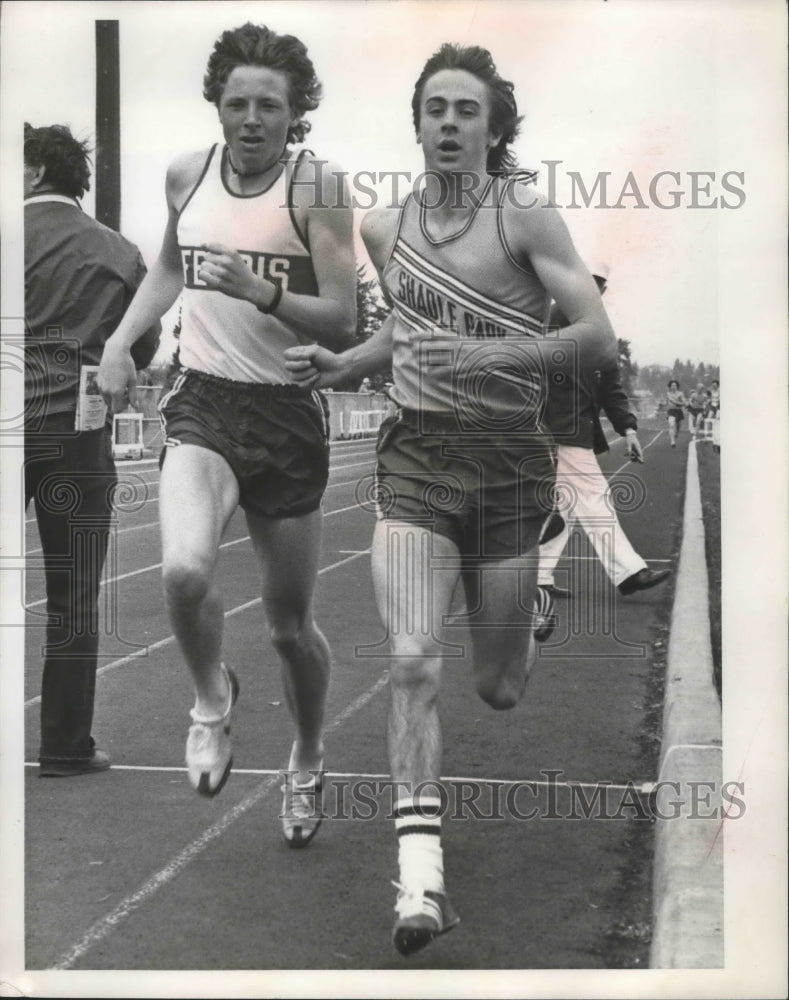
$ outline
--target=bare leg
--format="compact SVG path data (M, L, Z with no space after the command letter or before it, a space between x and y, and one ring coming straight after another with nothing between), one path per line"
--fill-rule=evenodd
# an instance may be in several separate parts
M288 519L274 519L248 513L247 521L261 569L263 603L272 642L280 658L284 691L296 729L296 737L290 767L298 771L297 782L309 781L311 771L320 770L324 750L322 738L326 698L330 674L330 652L327 641L313 619L313 595L319 562L322 527L322 510L301 517Z
M481 565L464 569L463 578L474 652L474 673L478 695L495 710L507 710L518 704L524 694L526 682L535 660L536 648L533 633L538 554L537 544L539 525L535 524L530 541L534 546L522 557L486 561Z
M449 611L459 572L459 551L451 540L417 526L385 520L376 525L372 553L373 576L379 611L390 638L393 656L390 673L391 704L388 725L388 739L391 774L396 784L395 827L398 839L399 891L395 907L393 943L401 954L411 955L460 922L447 898L444 886L439 777L443 758L438 703L442 661L443 618Z
M224 624L222 600L214 581L214 573L221 536L238 502L238 486L230 467L220 455L203 448L189 444L168 449L162 470L160 492L164 592L171 624L193 678L197 699L196 708L202 716L212 717L225 711L228 698L227 679L220 669L222 637Z
M441 766L441 736L438 708L441 667L441 640L443 616L448 613L458 574L458 569L435 569L432 564L434 556L447 557L457 568L459 551L450 540L420 527L392 521L381 521L376 525L372 549L372 566L375 591L380 615L390 638L393 657L390 672L391 705L388 726L388 741L392 779L407 783L411 793L421 782L438 780Z

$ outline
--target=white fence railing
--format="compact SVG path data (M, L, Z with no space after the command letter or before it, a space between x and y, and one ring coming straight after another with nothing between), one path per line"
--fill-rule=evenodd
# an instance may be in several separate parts
M377 433L387 411L380 408L366 411L352 410L350 416L348 435L352 438L373 435Z
M161 425L157 412L157 406L162 390L161 386L137 386L137 410L115 415L113 422L113 453L116 458L126 459L156 455L162 446ZM331 436L332 440L375 436L387 411L388 397L381 393L328 392L325 397L330 411Z
M136 458L142 458L144 452L143 423L144 418L142 412L124 412L113 415L113 426L112 445L113 457L125 459Z

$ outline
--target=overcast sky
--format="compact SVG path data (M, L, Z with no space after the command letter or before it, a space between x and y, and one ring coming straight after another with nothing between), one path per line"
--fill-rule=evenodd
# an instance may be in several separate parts
M522 164L541 169L541 187L554 193L579 248L586 257L605 258L612 270L606 304L618 335L630 340L637 362L671 364L675 357L718 363L721 328L720 285L728 265L721 255L753 206L753 148L725 141L744 81L770 89L772 69L761 48L775 29L777 4L752 0L748 4L687 0L524 0L443 2L197 3L3 3L3 79L14 91L9 114L37 125L66 121L79 136L94 138L94 20L105 17L120 20L122 163L122 231L139 245L149 263L157 252L165 217L163 183L167 164L178 153L221 139L215 109L202 98L202 77L211 48L221 31L253 19L304 39L324 86L325 99L311 118L310 147L350 172L419 171L422 163L410 120L410 96L424 61L444 41L481 44L491 50L503 76L513 80L525 126L516 148ZM571 172L591 191L598 173L607 172L607 207L600 207L599 187L591 208L572 207ZM649 193L658 171L676 172L678 178L664 176ZM376 186L380 197L389 196L392 181ZM695 196L693 171L712 175L697 180ZM92 193L83 204L93 212Z

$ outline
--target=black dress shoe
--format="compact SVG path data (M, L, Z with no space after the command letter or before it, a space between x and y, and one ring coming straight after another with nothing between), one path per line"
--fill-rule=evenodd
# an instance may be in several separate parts
M546 591L553 596L559 598L572 598L572 591L569 589L560 587L554 584L549 584L547 585L539 585Z
M107 770L112 765L109 756L104 752L96 748L91 737L91 751L89 756L76 758L72 757L52 757L43 755L39 757L39 777L61 777L81 775Z
M671 572L669 569L665 569L654 571L647 568L644 568L621 582L618 587L620 594L626 596L641 590L646 590L663 582L670 576Z

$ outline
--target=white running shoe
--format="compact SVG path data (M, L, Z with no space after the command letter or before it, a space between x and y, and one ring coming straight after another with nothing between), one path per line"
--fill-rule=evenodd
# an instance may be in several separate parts
M239 693L239 683L234 672L222 663L221 668L228 681L228 705L222 716L211 718L201 716L194 708L189 711L193 722L189 730L186 746L186 761L190 783L198 794L212 798L221 791L229 776L233 760L230 736L230 721L231 711Z
M323 818L322 805L323 781L325 773L322 760L319 768L311 774L310 780L302 785L297 782L294 768L284 773L284 782L282 786L283 802L281 817L283 832L289 847L298 849L306 847L316 834Z
M397 883L393 883L399 890L395 906L396 918L393 930L393 943L398 952L407 957L422 949L436 937L451 930L459 924L460 919L453 909L446 895L433 891L406 887Z

